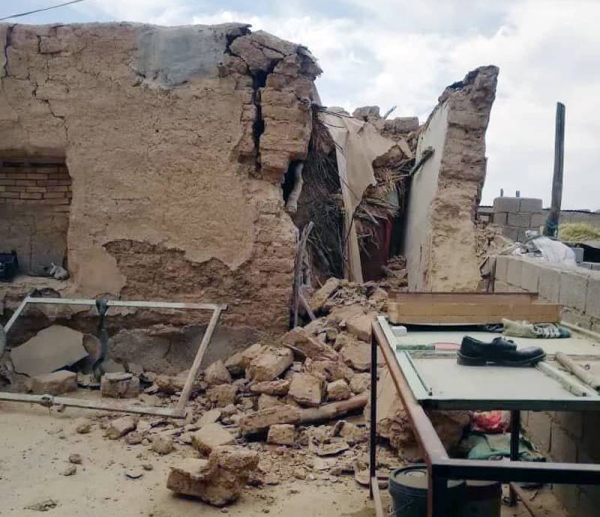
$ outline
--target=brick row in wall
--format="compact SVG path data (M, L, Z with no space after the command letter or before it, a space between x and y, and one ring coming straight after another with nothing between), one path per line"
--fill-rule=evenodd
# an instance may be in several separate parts
M71 186L72 182L65 164L60 162L44 161L14 160L8 161L0 161L0 204L9 205L43 205L50 210L60 212L68 212L72 197Z

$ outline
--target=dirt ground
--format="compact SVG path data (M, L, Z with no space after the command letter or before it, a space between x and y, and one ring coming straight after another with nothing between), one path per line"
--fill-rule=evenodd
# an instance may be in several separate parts
M370 517L375 515L367 490L358 486L350 477L341 478L336 482L293 480L278 485L259 488L248 487L240 500L225 510L214 508L197 501L175 496L165 486L170 465L178 463L187 452L178 450L166 456L158 456L143 445L130 446L122 441L110 441L103 437L103 432L97 424L89 434L82 435L75 432L76 426L95 413L88 411L69 408L63 413L23 404L0 403L0 501L0 515L9 517L37 515L39 511L27 508L48 500L55 501L56 507L48 509L49 515L101 517L142 516L151 517L196 516L200 512L206 516L228 513L233 515L256 516L268 513L291 516L315 516L338 515L344 517ZM540 515L546 517L565 517L555 499L546 491L539 491L533 501L542 508ZM70 464L67 457L73 453L81 454L82 460L74 476L60 475ZM521 504L517 509L503 508L502 517L524 517L529 514ZM144 475L138 479L130 479L125 474L128 469L136 469ZM142 470L142 464L152 464L152 470Z

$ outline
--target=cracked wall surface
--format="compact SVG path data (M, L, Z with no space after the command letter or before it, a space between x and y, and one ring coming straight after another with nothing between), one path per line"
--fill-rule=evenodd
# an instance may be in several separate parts
M50 26L0 25L0 156L65 157L72 180L72 199L68 237L68 264L72 277L68 295L93 297L103 295L148 299L224 302L231 304L223 319L233 325L254 325L266 330L285 330L292 287L296 229L284 210L280 184L291 160L305 159L309 139L313 82L320 70L306 49L261 32L253 33L243 24L173 28L120 23Z
M486 172L485 135L496 90L498 68L494 66L483 66L469 73L463 80L448 87L439 98L439 103L427 121L419 139L416 159L419 160L425 150L430 147L434 149L434 153L412 180L406 219L407 225L404 246L404 253L407 259L409 291L477 291L480 282L479 261L477 256L475 222Z

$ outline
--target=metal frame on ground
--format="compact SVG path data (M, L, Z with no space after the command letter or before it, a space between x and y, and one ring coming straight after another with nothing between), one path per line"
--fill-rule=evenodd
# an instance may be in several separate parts
M161 302L157 301L135 301L107 300L107 307L126 307L156 309L191 310L212 310L213 312L177 403L174 408L160 408L143 406L132 403L124 405L116 403L90 401L69 397L61 397L49 395L35 395L11 393L0 393L0 400L15 402L40 404L47 407L58 406L76 407L90 409L152 415L179 418L185 417L186 406L192 392L194 382L200 369L203 357L209 344L221 313L228 308L226 304L195 303ZM63 305L73 305L96 306L96 299L71 299L34 297L26 296L5 326L5 332L8 333L12 326L28 304Z
M516 482L534 482L564 484L585 484L596 485L600 484L600 465L592 464L529 462L517 461L520 426L520 410L511 410L511 461L488 461L450 458L447 452L424 409L416 399L392 349L380 322L376 321L373 325L373 335L371 347L372 364L376 364L378 347L382 353L413 430L421 447L428 470L428 517L445 517L445 505L448 480L453 479L496 481L505 483ZM370 494L372 498L379 498L376 470L377 375L371 375L370 452ZM377 517L383 517L383 508L380 501L375 502ZM515 496L513 491L510 498L514 500Z

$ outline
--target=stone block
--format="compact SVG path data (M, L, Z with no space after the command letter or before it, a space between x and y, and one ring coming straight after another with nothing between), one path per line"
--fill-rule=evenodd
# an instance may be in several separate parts
M523 262L520 258L516 257L510 257L508 262L506 282L511 285L517 287L522 287L522 280Z
M336 381L328 383L327 386L327 399L331 401L338 401L345 400L349 399L352 395L351 391L348 385L345 380L341 379Z
M295 429L294 425L288 424L277 424L270 427L268 433L267 439L267 443L278 445L283 445L290 446L294 445L295 441Z
M283 336L282 343L286 346L298 351L304 356L313 360L326 359L335 361L339 358L337 352L330 346L308 335L307 331L303 328L297 327Z
M255 383L250 385L250 391L254 393L271 395L274 396L282 396L288 393L291 381L288 379L278 379L278 380L263 382Z
M561 272L560 279L560 290L559 303L565 307L569 307L581 312L585 312L588 281L588 276L569 270L565 270Z
M276 406L284 405L284 402L278 398L274 396L262 393L258 398L257 406L259 411L265 409Z
M51 373L36 376L31 379L31 391L35 394L40 394L59 395L77 390L77 376L75 373L67 371L60 371Z
M262 353L254 359L246 369L246 376L251 380L258 382L273 380L283 373L293 363L293 352L287 348L277 348L275 349L270 349Z
M532 213L531 216L531 228L534 229L539 230L542 225L543 225L545 221L545 217L544 213L540 212L538 213Z
M107 373L102 377L100 389L102 397L117 398L134 398L138 396L140 392L140 383L139 378L129 373L117 372L119 373Z
M507 225L502 228L502 235L507 238L513 241L518 241L518 233L519 229L515 227L509 226Z
M509 213L507 217L507 225L520 228L529 228L531 223L531 214L527 213Z
M519 212L520 208L520 198L512 197L500 197L494 199L493 204L494 213L499 212Z
M276 424L295 424L299 423L301 415L300 408L288 405L278 406L259 411L253 413L245 414L238 422L240 429L243 434L253 434L263 431Z
M535 293L539 292L539 279L541 267L534 259L530 260L523 260L522 269L522 282L521 287L529 292Z
M289 396L301 406L316 407L321 404L325 390L324 378L304 373L298 373L293 375L291 384L289 390Z
M312 296L309 303L312 310L316 313L320 312L323 308L323 306L328 299L339 289L340 285L340 280L334 277L327 280L323 286L318 289Z
M520 198L519 209L520 212L525 212L532 213L541 212L543 207L541 199L531 198Z
M152 437L151 445L151 449L155 452L161 455L166 455L173 451L174 447L173 439L169 436L157 434L156 436Z
M253 360L267 349L264 345L258 343L252 345L244 350L234 354L225 361L225 366L232 375L243 375L246 369Z
M204 378L208 386L212 386L224 384L228 384L232 382L232 378L230 373L223 362L221 360L217 360L210 365L204 372Z
M538 291L541 299L553 303L558 303L560 296L560 281L561 271L548 267L541 266L539 273Z
M191 438L193 446L200 452L208 456L214 449L218 447L235 443L235 437L228 430L218 423L212 423L203 426L201 429L192 434Z
M577 463L577 445L576 440L569 435L559 422L554 421L552 424L551 437L551 449L550 454L553 459L558 462L565 462Z
M501 226L505 226L507 223L507 218L508 214L504 212L494 212L492 218L492 223Z
M115 440L136 429L138 420L136 417L130 416L124 416L111 421L106 434L109 439Z
M211 387L207 391L207 395L214 407L218 408L222 408L232 404L235 404L235 400L238 389L238 386L234 384L232 385L224 384Z
M543 454L546 454L550 452L552 421L550 413L546 412L528 412L527 423L526 427L527 435Z
M589 275L586 298L586 308L585 310L586 314L594 318L600 318L600 273L593 273Z
M369 313L356 316L347 320L347 330L349 334L354 336L363 341L370 343L372 334L372 324L375 319L376 315L375 313Z

